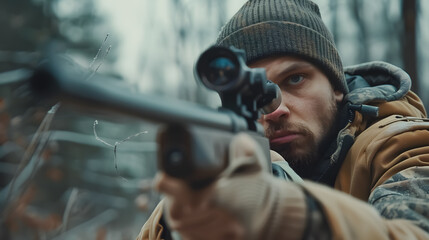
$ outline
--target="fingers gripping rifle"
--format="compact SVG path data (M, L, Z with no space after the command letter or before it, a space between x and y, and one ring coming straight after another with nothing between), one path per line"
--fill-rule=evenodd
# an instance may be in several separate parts
M269 159L269 146L262 127L257 121L261 113L267 113L276 109L280 103L280 92L277 86L266 79L265 69L251 69L246 66L244 52L235 48L211 47L200 55L195 68L195 74L197 79L210 89L217 91L222 101L222 106L217 110L204 107L186 102L174 101L169 102L162 98L155 96L132 94L105 84L105 82L96 80L102 76L96 75L89 82L82 79L76 79L74 72L60 61L54 60L44 64L34 72L30 82L32 90L42 97L68 104L77 105L90 111L98 111L115 112L134 116L164 124L158 134L158 167L170 176L183 179L194 187L201 187L210 182L228 165L228 146L232 137L239 132L245 132L249 134L261 145Z

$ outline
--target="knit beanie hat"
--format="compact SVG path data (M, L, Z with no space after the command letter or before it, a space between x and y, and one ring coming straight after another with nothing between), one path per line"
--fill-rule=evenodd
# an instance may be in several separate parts
M335 89L339 90L346 94L348 90L343 71L342 63L331 34L322 21L318 6L310 0L249 0L242 7L230 20L222 29L215 44L226 47L233 46L246 51L247 64L265 57L285 55L294 56L313 63L323 72L326 74Z

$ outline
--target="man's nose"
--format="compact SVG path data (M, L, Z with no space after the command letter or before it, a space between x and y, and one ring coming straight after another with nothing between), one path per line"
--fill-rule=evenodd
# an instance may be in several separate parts
M290 111L288 107L283 104L281 104L276 110L271 113L264 115L263 114L263 119L268 122L277 122L282 119L285 118L286 118L290 115Z

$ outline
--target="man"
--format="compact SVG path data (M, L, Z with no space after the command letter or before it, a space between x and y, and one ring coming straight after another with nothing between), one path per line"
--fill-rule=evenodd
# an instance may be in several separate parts
M298 183L282 180L266 173L260 151L249 137L240 135L231 143L231 164L215 183L204 189L197 191L188 188L184 183L162 174L158 175L156 187L166 196L143 227L138 239L156 239L167 238L177 233L184 239L429 239L429 121L421 101L410 89L410 79L404 71L387 63L377 62L350 67L344 70L332 38L321 19L317 5L308 0L249 0L222 29L216 44L223 46L234 46L246 51L248 64L252 67L265 68L268 78L278 84L282 92L282 103L276 111L262 117L260 121L265 128L272 149L283 157L273 155L273 160L286 161L306 181Z

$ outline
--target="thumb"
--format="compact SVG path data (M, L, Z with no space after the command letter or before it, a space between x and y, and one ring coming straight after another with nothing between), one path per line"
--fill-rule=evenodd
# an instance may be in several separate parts
M221 175L221 177L230 177L237 174L246 174L260 172L268 172L270 168L270 162L264 153L264 149L249 135L244 133L240 133L232 139L229 148L229 166L225 169ZM265 151L269 151L266 148Z
M271 163L272 162L281 162L286 160L278 153L272 150L270 150Z

